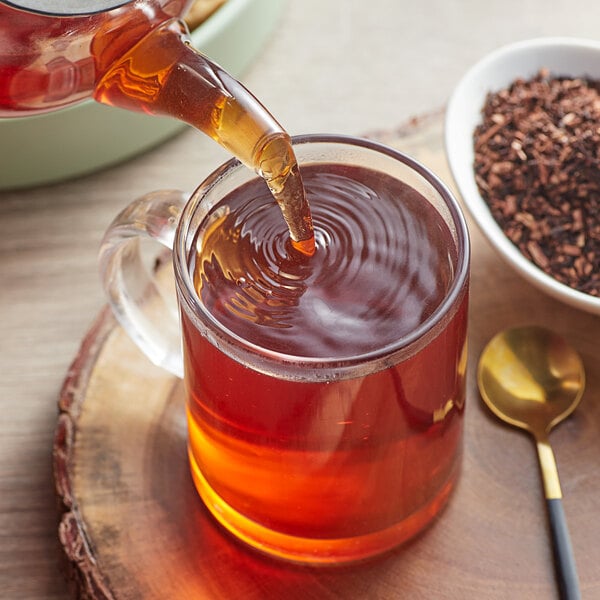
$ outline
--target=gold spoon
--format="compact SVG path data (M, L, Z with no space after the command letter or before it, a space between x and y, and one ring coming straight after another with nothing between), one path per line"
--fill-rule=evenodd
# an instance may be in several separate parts
M479 389L483 399L492 412L507 423L526 430L532 434L536 442L553 541L557 575L561 596L565 600L580 599L578 579L562 502L562 494L554 455L548 440L550 430L573 412L580 401L585 387L585 374L582 362L578 354L563 338L544 328L536 326L527 326L506 330L496 335L488 344L480 357L477 376Z

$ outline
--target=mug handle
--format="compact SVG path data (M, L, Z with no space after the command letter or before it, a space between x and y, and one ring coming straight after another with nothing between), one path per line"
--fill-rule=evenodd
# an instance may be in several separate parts
M153 363L179 377L183 377L183 361L179 315L173 281L173 269L157 269L162 262L160 257L165 254L163 246L172 252L177 224L189 195L177 190L162 190L149 193L135 200L116 217L107 230L102 241L99 253L99 266L101 281L114 315L129 336Z

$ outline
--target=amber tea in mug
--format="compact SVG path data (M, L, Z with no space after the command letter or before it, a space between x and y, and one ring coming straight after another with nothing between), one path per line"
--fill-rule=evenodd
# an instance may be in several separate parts
M235 161L227 164L202 184L183 209L174 242L174 263L181 321L190 464L194 483L209 511L229 532L257 549L289 560L314 563L336 563L367 558L409 539L428 525L444 506L454 486L460 467L465 385L469 250L465 223L456 202L443 184L422 166L398 152L369 141L335 136L307 136L296 139L294 145L314 223L316 252L309 257L293 249L281 213L264 183Z

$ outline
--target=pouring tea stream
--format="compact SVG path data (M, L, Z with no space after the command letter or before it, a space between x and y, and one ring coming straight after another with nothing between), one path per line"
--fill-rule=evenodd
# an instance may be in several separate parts
M479 362L477 376L479 388L484 401L493 413L505 422L530 432L536 442L553 541L558 581L562 600L575 600L580 598L578 579L565 516L562 504L562 494L555 459L548 438L550 430L573 412L581 400L585 385L585 374L582 362L578 354L563 338L544 328L536 326L529 326L506 330L495 336L484 349Z

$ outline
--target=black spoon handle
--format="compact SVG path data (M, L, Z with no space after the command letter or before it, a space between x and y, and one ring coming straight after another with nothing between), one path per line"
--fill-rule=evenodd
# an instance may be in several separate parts
M548 441L546 432L538 432L535 436L548 512L553 544L556 573L559 586L561 600L577 600L581 598L575 562L562 501L562 494L555 457Z
M553 542L554 555L560 592L560 596L562 600L580 600L581 596L580 594L578 577L572 548L566 520L561 498L546 499Z

